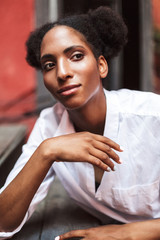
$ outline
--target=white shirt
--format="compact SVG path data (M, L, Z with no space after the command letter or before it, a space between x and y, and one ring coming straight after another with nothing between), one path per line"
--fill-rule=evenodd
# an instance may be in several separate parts
M10 237L21 229L24 224L31 215L37 205L46 195L50 185L54 178L55 173L58 176L70 196L74 200L87 211L101 219L104 223L110 220L106 216L125 223L141 220L160 218L160 95L145 92L133 91L124 89L117 91L105 91L107 102L107 111L104 135L124 147L124 152L118 153L123 162L122 164L116 164L117 171L105 172L100 185L95 193L95 182L94 169L92 165L88 163L74 162L55 162L50 169L46 177L40 186L35 196L32 201L24 219L18 229L11 233L0 233L0 239L6 238ZM38 119L27 143L23 148L23 152L7 179L5 186L1 189L1 193L7 185L13 179L26 163L32 154L42 141L48 138L75 132L74 128L64 107L58 102L54 107L43 110Z

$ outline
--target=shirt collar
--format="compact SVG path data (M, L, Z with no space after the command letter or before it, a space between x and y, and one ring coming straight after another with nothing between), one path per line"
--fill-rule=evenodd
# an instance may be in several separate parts
M108 91L104 89L105 97L106 95L106 99L107 105L106 103L107 109L107 111L105 123L104 133L103 135L113 140L114 141L116 140L118 132L119 120L119 105L117 97L115 92L113 91ZM69 115L66 109L65 108L60 121L60 122L54 136L58 136L67 134L74 133L75 131L74 127L71 121L70 120Z
M67 111L67 110L64 109L64 111L61 118L60 122L54 136L56 137L57 136L68 134L74 133L75 131L74 127L71 121L70 120L69 115Z
M118 101L117 96L115 91L110 91L104 90L105 96L106 96L106 100L107 104L106 103L107 109L106 119L105 121L104 136L105 136L113 140L114 141L116 141L118 132L119 122L119 110L120 110Z

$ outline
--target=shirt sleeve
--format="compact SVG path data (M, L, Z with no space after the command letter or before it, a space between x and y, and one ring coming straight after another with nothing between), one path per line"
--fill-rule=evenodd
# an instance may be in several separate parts
M27 144L24 145L22 149L22 153L18 160L17 161L14 167L8 176L4 185L0 190L0 195L9 184L17 175L22 169L41 142L44 140L41 131L42 126L41 125L41 119L38 119L32 132L28 140ZM32 200L28 210L24 218L19 227L12 232L0 232L0 240L3 239L11 238L14 234L21 230L21 229L25 223L30 217L34 211L36 207L46 196L48 192L51 183L53 182L55 173L54 172L53 168L51 167L42 183L41 184Z

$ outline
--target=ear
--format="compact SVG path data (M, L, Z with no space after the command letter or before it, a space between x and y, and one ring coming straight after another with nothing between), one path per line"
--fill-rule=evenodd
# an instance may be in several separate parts
M108 72L108 65L106 60L102 54L100 57L99 55L98 61L98 65L100 76L101 78L105 78L107 76Z

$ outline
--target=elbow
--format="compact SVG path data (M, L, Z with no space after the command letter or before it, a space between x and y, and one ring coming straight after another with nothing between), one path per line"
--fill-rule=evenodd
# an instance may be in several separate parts
M11 211L4 211L4 208L0 208L0 216L2 216L0 220L0 232L12 232L18 227L16 223L16 219L14 218L12 218L11 213Z
M10 220L7 216L7 218L3 217L0 221L0 232L6 232L4 233L13 232L20 226L21 222L22 221L18 221L15 219L13 220L12 218L12 221L10 217Z
M9 232L13 232L18 226L10 225L11 224L0 223L0 232L5 232L5 233Z

